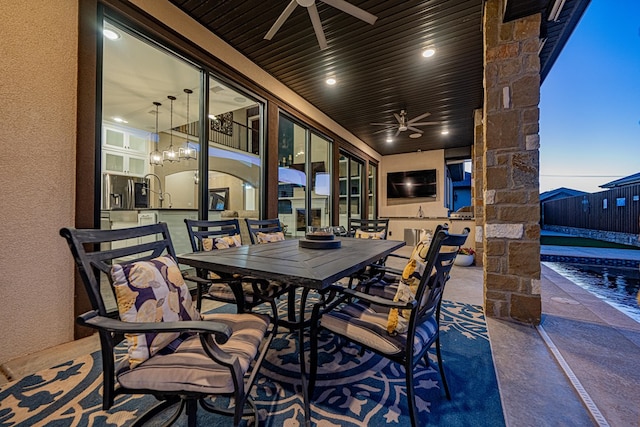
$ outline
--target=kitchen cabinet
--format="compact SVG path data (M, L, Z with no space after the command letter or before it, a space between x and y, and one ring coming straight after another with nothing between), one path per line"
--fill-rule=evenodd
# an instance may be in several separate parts
M135 176L144 176L149 172L148 167L148 148L149 132L134 129L121 127L117 127L113 125L103 124L102 147L102 166L103 172L107 172Z

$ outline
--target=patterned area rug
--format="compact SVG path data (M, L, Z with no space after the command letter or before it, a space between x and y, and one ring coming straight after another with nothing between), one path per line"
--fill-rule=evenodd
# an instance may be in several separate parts
M442 307L443 320L441 338L442 354L453 400L447 400L440 386L440 376L436 369L422 365L415 371L416 399L421 424L449 426L505 426L484 316L479 306L444 301ZM114 407L108 411L101 410L101 355L96 352L6 385L0 389L0 426L31 426L42 425L65 426L129 426L138 415L157 402L149 396L121 396ZM367 352L360 356L358 347L344 343L327 333L320 336L321 353L318 382L312 402L312 422L319 426L410 426L406 397L403 367ZM274 340L252 394L260 414L260 426L299 426L304 421L298 353L297 334L280 333ZM232 425L231 421L199 410L199 425Z

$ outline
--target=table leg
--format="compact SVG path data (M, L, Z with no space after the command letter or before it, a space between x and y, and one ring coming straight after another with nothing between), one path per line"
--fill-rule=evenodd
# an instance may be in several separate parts
M301 323L298 329L299 351L300 367L302 384L303 402L304 407L305 427L311 427L311 419L310 399L308 391L308 383L304 351L304 325L303 327L305 312L306 298L302 297L300 300L300 315Z

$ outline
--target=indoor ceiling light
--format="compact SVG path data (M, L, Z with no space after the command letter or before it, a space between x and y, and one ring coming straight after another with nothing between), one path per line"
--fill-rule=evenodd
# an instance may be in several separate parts
M331 77L332 78L327 78L326 83L329 85L335 85L337 81L335 78Z
M174 149L172 142L173 132L173 126L172 122L173 114L173 102L177 98L173 96L167 96L170 101L170 126L169 130L170 134L170 144L167 150L163 151L163 161L175 162L179 160L178 152Z
M129 122L119 117L113 117L113 120L118 123L125 123L125 124Z
M442 130L441 133L443 135L448 135L449 133L449 131L447 130Z
M187 120L186 125L186 139L183 145L179 149L179 159L187 160L196 159L197 157L195 148L191 147L189 140L189 129L190 125L189 114L189 95L194 92L189 89L183 89L187 97L186 104L187 102L186 117Z
M422 56L428 58L428 57L432 57L435 53L435 48L429 47L422 52Z
M386 140L387 143L389 143L393 142L393 139L390 137L389 136Z
M159 134L158 131L158 116L159 112L158 109L162 104L158 102L153 102L156 108L155 111L155 123L154 146L154 151L151 151L149 161L152 166L163 166L162 160L162 156L158 149Z
M115 40L120 38L120 34L115 31L110 29L104 29L103 31L103 35L107 38L111 40Z

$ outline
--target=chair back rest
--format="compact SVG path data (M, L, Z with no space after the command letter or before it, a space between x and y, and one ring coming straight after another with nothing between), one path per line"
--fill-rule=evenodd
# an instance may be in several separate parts
M415 331L415 326L419 325L434 315L439 317L440 306L445 285L450 276L450 272L459 249L465 242L470 230L466 227L462 234L450 234L446 226L440 228L434 236L432 241L425 261L426 265L416 292L415 298L418 303L418 307L410 319L409 330L411 334Z
M354 237L358 229L366 233L380 233L384 232L384 239L386 240L388 235L389 219L371 219L349 218L348 221L348 229L347 231L349 236Z
M269 233L282 232L283 230L279 218L272 219L260 220L245 218L251 241L252 244L257 244L257 233Z
M187 219L184 220L186 225L189 236L192 249L194 252L203 251L203 239L211 238L215 239L216 238L236 235L240 235L240 227L238 219L217 220L208 221ZM217 249L214 244L212 249Z
M110 230L62 228L59 234L66 239L77 266L93 309L103 316L107 316L108 314L101 291L101 280L106 279L111 284L111 277L110 273L112 264L126 262L146 261L164 255L176 256L166 223L154 224L124 229Z

